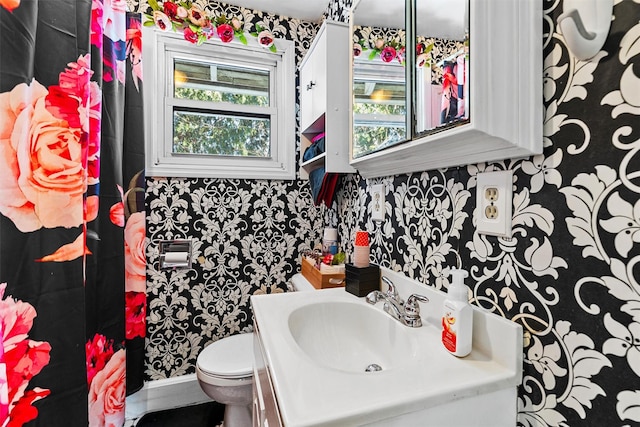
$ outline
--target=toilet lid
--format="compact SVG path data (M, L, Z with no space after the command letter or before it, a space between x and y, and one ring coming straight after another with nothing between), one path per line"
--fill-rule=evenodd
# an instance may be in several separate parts
M244 333L231 336L224 338L212 343L202 350L198 356L197 361L198 368L203 372L213 376L225 378L238 378L252 375L253 365L253 334L249 333Z

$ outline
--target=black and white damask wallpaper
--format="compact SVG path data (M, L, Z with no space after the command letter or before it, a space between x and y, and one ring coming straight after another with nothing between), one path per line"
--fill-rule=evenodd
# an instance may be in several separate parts
M296 257L303 246L317 239L324 224L338 225L343 245L350 250L350 238L358 228L370 230L372 260L444 291L449 283L442 270L459 260L468 271L475 304L521 324L525 330L524 379L520 389L518 426L640 426L640 259L640 93L640 1L615 0L612 27L604 49L589 61L578 61L571 55L555 23L563 8L561 1L544 1L544 37L541 42L544 58L544 155L528 158L365 180L356 174L345 176L333 210L314 208L306 182L182 179L149 178L147 183L148 285L149 303L146 376L151 380L193 373L197 354L208 342L250 328L251 320L248 303L251 293L284 291L288 278L298 270ZM480 235L474 229L476 174L484 170L514 170L513 236L510 240ZM193 237L198 253L196 267L188 273L169 274L156 271L157 239ZM232 7L249 21L258 19L279 36L295 40L302 55L319 26L315 24ZM386 221L379 223L370 220L371 200L367 187L380 182L386 183ZM346 20L348 3L332 1L326 14L330 19ZM210 9L223 7L211 2Z
M312 242L316 242L326 220L336 225L335 211L314 207L308 182L303 180L285 181L211 179L194 179L148 177L146 193L147 215L147 299L148 303L145 380L154 380L194 373L198 353L211 342L230 335L252 330L249 299L252 294L285 292L288 280L298 271L298 255ZM256 24L271 31L275 37L295 41L296 65L300 62L319 28L319 24L214 2L195 1L212 16L238 17L248 32L254 30ZM192 239L195 262L191 270L167 273L158 269L158 241L172 239ZM130 11L148 12L146 1L127 0Z

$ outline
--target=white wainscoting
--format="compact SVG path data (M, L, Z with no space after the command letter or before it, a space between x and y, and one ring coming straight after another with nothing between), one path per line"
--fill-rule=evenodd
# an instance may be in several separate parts
M134 426L137 420L146 413L209 402L211 400L201 389L195 374L190 374L177 377L146 382L140 390L126 398L125 421L125 427Z

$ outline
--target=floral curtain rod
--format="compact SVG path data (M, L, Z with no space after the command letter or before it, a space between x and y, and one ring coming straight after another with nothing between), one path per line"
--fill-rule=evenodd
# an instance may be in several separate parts
M199 45L217 35L223 43L230 43L235 37L243 44L248 45L243 24L237 17L229 19L224 14L213 19L202 9L190 1L165 1L160 3L156 0L148 0L148 4L153 11L152 15L145 15L149 18L143 25L148 26L155 26L163 31L182 32L185 40L191 43ZM256 23L254 32L248 32L251 36L256 37L259 44L273 52L277 51L272 33Z

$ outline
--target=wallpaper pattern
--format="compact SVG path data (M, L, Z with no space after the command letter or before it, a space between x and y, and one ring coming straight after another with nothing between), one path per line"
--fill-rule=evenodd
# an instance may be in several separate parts
M640 3L636 0L616 0L610 35L602 51L589 61L577 61L569 52L554 23L562 10L562 1L544 1L544 143L544 155L368 180L355 175L346 176L333 210L314 209L306 182L179 179L148 178L147 191L149 327L147 342L147 377L152 380L194 372L196 353L214 339L250 329L249 296L254 293L283 291L290 276L297 270L297 254L327 224L338 225L343 245L349 250L351 238L358 228L370 230L372 260L444 291L449 283L442 270L459 262L471 273L467 282L473 290L474 303L523 325L525 331L524 380L520 389L518 426L585 426L640 425L640 285L638 281L640 253L640 185L637 153L640 149ZM513 169L513 238L509 240L476 234L474 227L476 174L480 171ZM196 240L195 268L185 274L157 272L157 240L177 237ZM296 40L300 56L308 46L318 25L232 7L225 9L244 14L244 22L259 20L280 36ZM378 182L386 183L386 221L379 223L370 220L371 200L367 187ZM348 4L334 1L328 7L327 17L345 21ZM222 5L210 3L214 11Z

